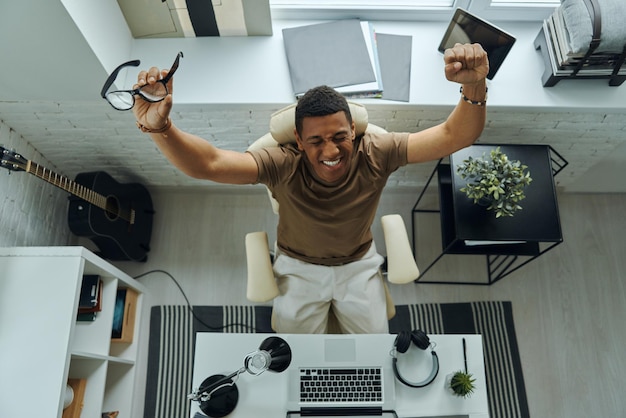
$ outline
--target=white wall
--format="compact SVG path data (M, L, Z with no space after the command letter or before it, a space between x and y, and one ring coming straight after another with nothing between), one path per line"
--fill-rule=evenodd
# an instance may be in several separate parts
M41 100L57 101L64 98L68 100L90 100L97 96L101 85L107 74L95 53L73 20L59 0L35 0L7 1L3 0L0 4L0 56L2 58L2 77L0 77L0 101ZM106 15L99 19L107 19Z
M130 53L132 42L132 35L116 0L59 0L63 5L86 41L107 72L111 72L116 66L123 62Z
M68 245L70 241L70 232L67 225L67 194L60 189L26 172L11 172L3 169L0 173L0 246ZM0 143L7 149L13 149L27 158L54 171L56 169L19 135L0 120Z

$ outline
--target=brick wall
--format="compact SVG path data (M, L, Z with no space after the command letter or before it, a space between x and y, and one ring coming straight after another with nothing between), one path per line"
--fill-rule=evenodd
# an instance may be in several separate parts
M624 148L626 144L626 120L623 113L540 112L527 110L488 108L486 126L478 142L507 144L512 143L549 144L570 163L555 179L557 185L566 190L582 178L588 176L590 168L594 167ZM388 110L381 106L368 106L370 122L389 130L409 129L413 131L424 129L442 122L449 113L449 109L397 110ZM401 172L393 179L399 185L415 185L417 177L423 182L432 167L426 164L415 166ZM616 174L615 179L603 178L603 182L616 181L616 187L626 190L623 186L622 175ZM593 192L598 190L590 189L584 191Z
M3 169L0 173L0 246L40 246L69 245L71 233L68 228L66 219L67 201L67 193L33 175L23 172L12 172ZM17 133L0 120L0 142L6 149L14 149L25 157L55 171L51 164Z
M187 177L170 164L148 137L136 129L132 112L117 112L104 103L64 103L0 102L0 119L6 116L11 120L11 130L7 123L2 123L0 142L23 153L29 158L56 171L50 160L59 168L58 172L71 178L82 171L105 170L121 183L136 181L150 187L210 187L216 184ZM574 191L590 192L605 191L626 192L624 180L624 164L614 162L626 159L626 120L620 112L591 112L587 113L560 111L546 112L490 107L488 111L488 121L479 142L508 143L543 143L552 145L570 164L556 178L557 185L566 191L584 182L584 191L579 188ZM1 245L48 245L68 242L72 237L67 228L66 215L66 193L27 173L15 173L10 176L0 176L1 214L0 226L4 233L0 241ZM219 147L241 151L267 131L270 114L283 106L270 104L244 105L176 105L172 117L180 128L196 133ZM410 105L367 104L370 122L389 130L406 131L422 130L443 121L452 109L445 107L428 108ZM390 177L388 188L407 188L413 192L420 189L428 179L434 163L405 166ZM608 167L613 171L594 174L599 166ZM611 159L613 164L604 164Z
M0 102L0 119L4 116L11 121L11 126L60 168L62 174L72 178L79 173L96 169L106 171L120 182L138 181L149 187L217 186L212 183L187 177L171 165L148 137L137 130L132 112L117 112L103 102L71 103ZM570 164L555 178L558 185L565 190L580 183L583 178L589 184L594 184L590 169L603 163L608 158L626 158L626 120L622 112L541 111L529 109L488 108L487 123L479 142L506 143L539 143L552 145ZM283 105L261 104L189 105L181 103L173 108L172 118L177 126L202 137L221 148L242 151L268 130L270 114ZM447 117L453 107L432 107L367 103L370 122L392 131L418 131L439 123ZM387 187L419 188L425 183L432 168L432 164L416 164L401 169L392 175ZM615 186L605 188L618 192L626 192L623 169L615 174L603 173L598 180L602 185L612 181ZM598 191L593 186L581 191Z

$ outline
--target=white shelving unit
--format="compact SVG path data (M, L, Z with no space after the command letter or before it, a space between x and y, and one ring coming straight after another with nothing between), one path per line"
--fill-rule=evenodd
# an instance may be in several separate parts
M30 413L37 416L62 417L64 392L68 378L83 378L87 381L81 417L100 417L104 411L120 411L120 417L131 417L133 412L134 389L136 385L136 364L140 339L142 304L146 292L143 285L83 247L16 247L0 249L0 402L3 416L25 416ZM133 342L129 343L110 343L116 292L119 287L130 287L138 292ZM83 274L98 274L103 281L102 310L93 322L76 322L76 315Z

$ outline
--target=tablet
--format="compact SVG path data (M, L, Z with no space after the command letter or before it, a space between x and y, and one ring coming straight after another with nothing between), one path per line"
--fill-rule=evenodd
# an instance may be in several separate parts
M511 49L516 40L515 37L499 28L486 21L479 18L460 8L457 8L442 40L439 46L439 51L443 53L445 49L453 47L457 43L479 43L488 54L490 68L487 78L491 80L493 78Z

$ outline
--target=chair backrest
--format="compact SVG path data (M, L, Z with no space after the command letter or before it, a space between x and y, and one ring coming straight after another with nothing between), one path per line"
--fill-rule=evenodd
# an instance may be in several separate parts
M280 144L295 142L295 137L294 133L295 125L295 112L296 104L292 104L272 114L270 120L270 133L275 140ZM357 136L363 134L366 130L368 126L368 114L366 108L360 104L348 101L350 110L355 126Z
M294 132L295 128L295 112L296 104L292 104L273 113L270 118L270 132L261 137L251 144L248 149L251 150L278 146L282 144L293 143L296 141ZM383 128L368 123L368 114L366 109L363 105L349 101L350 111L355 125L356 135L359 136L367 132L386 132ZM278 214L278 202L273 198L268 190L269 199L274 213Z

